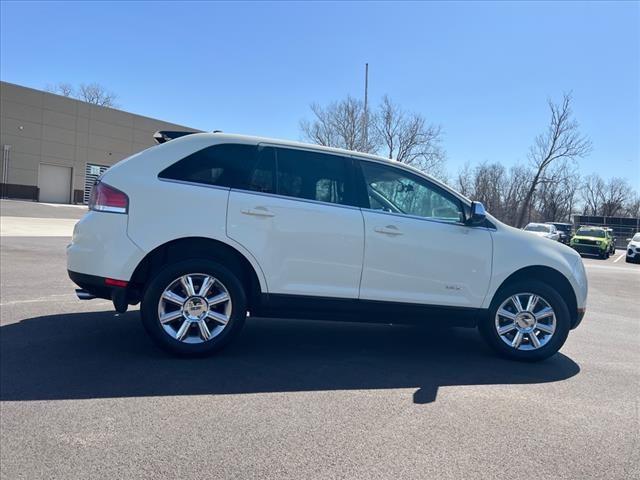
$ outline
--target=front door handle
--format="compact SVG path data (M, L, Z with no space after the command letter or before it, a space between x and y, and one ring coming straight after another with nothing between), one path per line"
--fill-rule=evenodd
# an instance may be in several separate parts
M394 236L401 235L403 233L399 230L397 226L393 225L388 225L383 227L381 226L373 228L375 232Z
M275 214L269 211L266 207L258 206L257 207L245 209L241 210L241 213L246 215L266 217L273 217L276 215Z

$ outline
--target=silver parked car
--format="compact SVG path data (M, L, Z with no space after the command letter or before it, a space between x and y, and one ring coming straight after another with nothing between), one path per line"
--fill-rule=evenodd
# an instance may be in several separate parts
M530 223L525 226L523 230L542 237L550 239L556 241L560 241L560 234L555 225L551 224L534 223Z

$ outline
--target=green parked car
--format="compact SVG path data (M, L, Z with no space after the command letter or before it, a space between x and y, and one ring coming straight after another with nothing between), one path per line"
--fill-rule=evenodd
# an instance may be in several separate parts
M609 257L613 243L613 239L608 231L601 227L595 227L583 226L578 229L570 242L570 246L581 254L586 254L597 255L604 260Z

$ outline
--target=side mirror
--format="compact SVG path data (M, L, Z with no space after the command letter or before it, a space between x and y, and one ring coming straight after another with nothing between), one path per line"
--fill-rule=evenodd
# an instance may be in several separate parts
M632 239L631 238L627 238L626 240L627 242L631 242Z
M479 226L485 223L486 217L486 211L482 203L474 201L471 205L471 213L469 218L467 219L466 224L470 226Z

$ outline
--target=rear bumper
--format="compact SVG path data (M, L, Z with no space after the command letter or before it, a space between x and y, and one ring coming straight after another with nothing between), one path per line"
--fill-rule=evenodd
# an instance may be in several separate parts
M116 290L123 290L123 287L116 287L105 285L106 278L97 276L80 273L68 270L69 277L77 286L96 297L111 300L113 291Z
M144 254L129 238L127 234L127 215L90 211L75 225L72 241L67 247L67 270L97 277L129 280Z
M77 292L79 299L103 298L113 302L115 310L122 313L126 312L128 304L135 304L139 302L139 292L127 286L116 286L107 284L110 279L102 277L84 274L68 270L69 277L74 283L80 287L81 291Z

